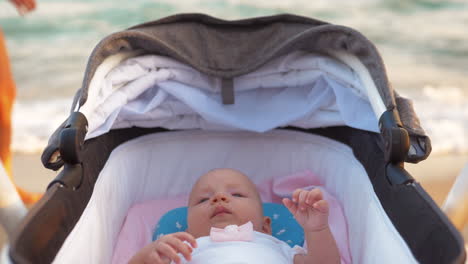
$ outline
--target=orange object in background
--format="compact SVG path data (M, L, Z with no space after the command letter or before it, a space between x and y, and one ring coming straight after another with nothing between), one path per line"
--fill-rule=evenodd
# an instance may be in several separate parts
M15 84L12 76L3 33L0 29L0 158L10 178L13 183L12 172L12 155L10 145L11 145L12 131L12 109L15 98ZM16 188L21 198L25 204L32 204L41 198L41 194L30 193L16 186Z

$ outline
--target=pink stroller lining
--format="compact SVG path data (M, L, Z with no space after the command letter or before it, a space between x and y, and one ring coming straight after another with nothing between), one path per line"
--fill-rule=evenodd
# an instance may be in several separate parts
M188 195L184 194L170 199L159 199L142 202L134 205L129 210L122 228L119 234L113 254L112 263L127 263L132 256L140 249L151 241L155 226L161 216L171 209L183 206L186 206ZM281 203L282 197L289 197L296 188L302 188L309 189L317 187L323 191L324 197L329 203L330 207L329 223L332 232L338 245L343 263L351 263L351 257L349 248L348 231L346 220L342 207L338 200L325 189L319 178L309 171L304 171L281 177L275 177L258 183L257 187L264 202L268 202Z

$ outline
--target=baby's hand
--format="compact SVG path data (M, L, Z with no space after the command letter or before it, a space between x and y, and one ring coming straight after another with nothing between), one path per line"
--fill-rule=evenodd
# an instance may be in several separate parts
M176 233L170 234L161 237L155 241L141 249L137 254L133 256L129 263L134 264L138 263L153 264L168 264L172 261L178 264L181 262L181 258L179 257L178 253L182 254L187 261L190 261L191 257L192 248L196 248L196 241L194 237L190 234L186 232L180 232ZM187 241L190 245L189 245L183 241Z
M328 219L329 209L328 204L323 198L322 192L316 188L309 191L301 189L296 189L292 196L292 202L289 198L285 198L282 200L284 204L294 216L298 223L301 225L305 232L309 231L312 232L316 231L320 231L328 227Z

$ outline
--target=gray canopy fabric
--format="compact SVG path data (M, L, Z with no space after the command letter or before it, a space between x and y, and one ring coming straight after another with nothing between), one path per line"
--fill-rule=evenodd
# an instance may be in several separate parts
M349 28L330 24L316 20L292 15L282 15L233 21L227 21L200 14L181 14L136 26L124 31L113 34L104 39L95 47L88 64L84 81L80 105L86 101L87 95L87 88L96 69L106 57L122 51L143 50L147 53L152 53L170 57L187 64L204 73L227 79L253 71L272 59L296 50L325 53L330 50L340 50L357 56L368 69L388 109L392 109L396 105L389 86L383 63L377 51L371 42L358 32Z
M145 54L156 54L170 57L187 64L203 73L218 77L224 78L227 84L234 77L253 71L269 61L282 55L298 50L313 52L326 53L330 51L340 51L356 56L367 68L387 109L391 110L395 109L399 111L401 120L410 135L411 147L406 162L418 162L425 159L431 151L430 141L421 127L410 101L397 95L390 86L382 59L374 45L360 33L350 28L331 24L317 20L288 14L232 21L223 20L200 14L180 14L135 26L123 31L112 34L101 41L95 48L90 56L82 86L77 95L75 102L81 106L86 102L88 95L88 87L98 66L108 57L120 52L140 50Z

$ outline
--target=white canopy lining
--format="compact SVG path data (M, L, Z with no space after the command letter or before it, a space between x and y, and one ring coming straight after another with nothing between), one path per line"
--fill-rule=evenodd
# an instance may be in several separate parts
M378 119L386 109L368 71L357 58L343 53L331 53L333 57L339 58L352 66L346 65L330 57L319 54L297 51L271 61L254 72L234 78L235 105L223 105L221 98L221 79L203 74L189 66L169 58L155 55L138 56L138 52L116 54L106 59L98 68L90 84L87 101L79 110L87 117L89 125L87 139L101 135L112 129L135 126L144 127L163 127L171 129L190 129L225 130L236 129L263 132L282 126L290 125L305 128L345 125L378 133ZM371 99L369 104L368 94Z

